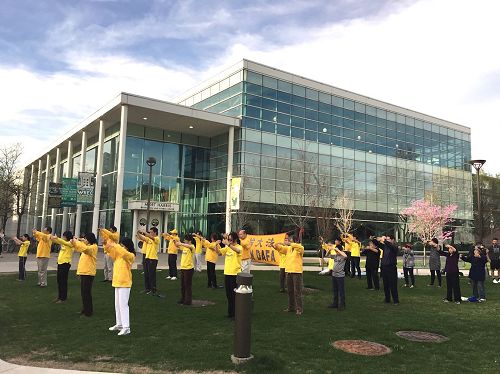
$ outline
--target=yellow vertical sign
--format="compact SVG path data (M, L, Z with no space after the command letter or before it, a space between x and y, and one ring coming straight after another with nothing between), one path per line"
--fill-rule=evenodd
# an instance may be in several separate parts
M241 181L241 177L236 177L231 179L230 200L230 209L233 210L239 210L240 208L240 193Z

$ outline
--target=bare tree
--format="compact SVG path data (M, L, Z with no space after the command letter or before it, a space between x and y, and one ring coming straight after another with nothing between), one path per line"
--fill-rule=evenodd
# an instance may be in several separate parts
M354 204L352 198L345 193L338 196L335 201L336 213L336 219L337 217L336 226L337 228L342 235L349 234L352 229L354 208Z
M5 231L7 220L12 216L14 212L15 196L14 192L16 183L16 170L22 151L22 144L13 144L15 145L3 146L0 149L0 226Z
M17 227L16 231L18 238L20 235L20 231L22 219L23 216L28 213L30 207L28 205L29 197L30 195L36 187L38 178L32 178L29 174L19 170L16 174L16 177L13 188L14 202L14 213L18 216Z

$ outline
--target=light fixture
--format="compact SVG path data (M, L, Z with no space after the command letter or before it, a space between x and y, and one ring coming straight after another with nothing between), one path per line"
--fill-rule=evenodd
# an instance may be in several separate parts
M148 121L148 117L143 117L142 119L146 121L147 119Z
M326 133L327 132L327 128L326 127L322 129L323 133Z
M357 137L357 140L361 140L361 136L359 134Z

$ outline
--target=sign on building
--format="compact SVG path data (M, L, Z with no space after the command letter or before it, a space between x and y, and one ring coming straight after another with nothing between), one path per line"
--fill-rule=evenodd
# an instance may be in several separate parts
M53 182L49 182L48 203L48 208L60 208L61 206L62 194L61 189L62 191L62 184L60 183Z
M241 181L241 177L236 177L231 179L230 200L230 209L233 210L239 210L240 208L240 195Z
M95 174L86 172L78 172L77 193L77 204L89 205L93 205L94 201L95 183Z
M61 197L61 207L72 207L76 206L77 202L77 178L62 178Z
M152 201L150 203L150 211L162 211L179 212L179 203L166 202ZM133 210L147 210L147 200L130 200L128 203L128 209Z

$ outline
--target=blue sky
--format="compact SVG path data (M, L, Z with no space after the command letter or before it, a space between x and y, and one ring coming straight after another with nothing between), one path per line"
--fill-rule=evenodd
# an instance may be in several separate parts
M0 135L4 142L24 141L26 160L36 156L51 139L55 139L123 90L168 100L244 57L349 90L469 126L473 129L473 156L488 159L486 171L500 172L500 158L496 156L500 123L497 109L500 105L500 54L496 48L500 27L495 15L500 13L500 3L494 0L428 0L400 1L350 0L328 1L169 1L127 0L45 1L3 0L0 15L0 79L8 89L0 93L4 108L0 112Z

